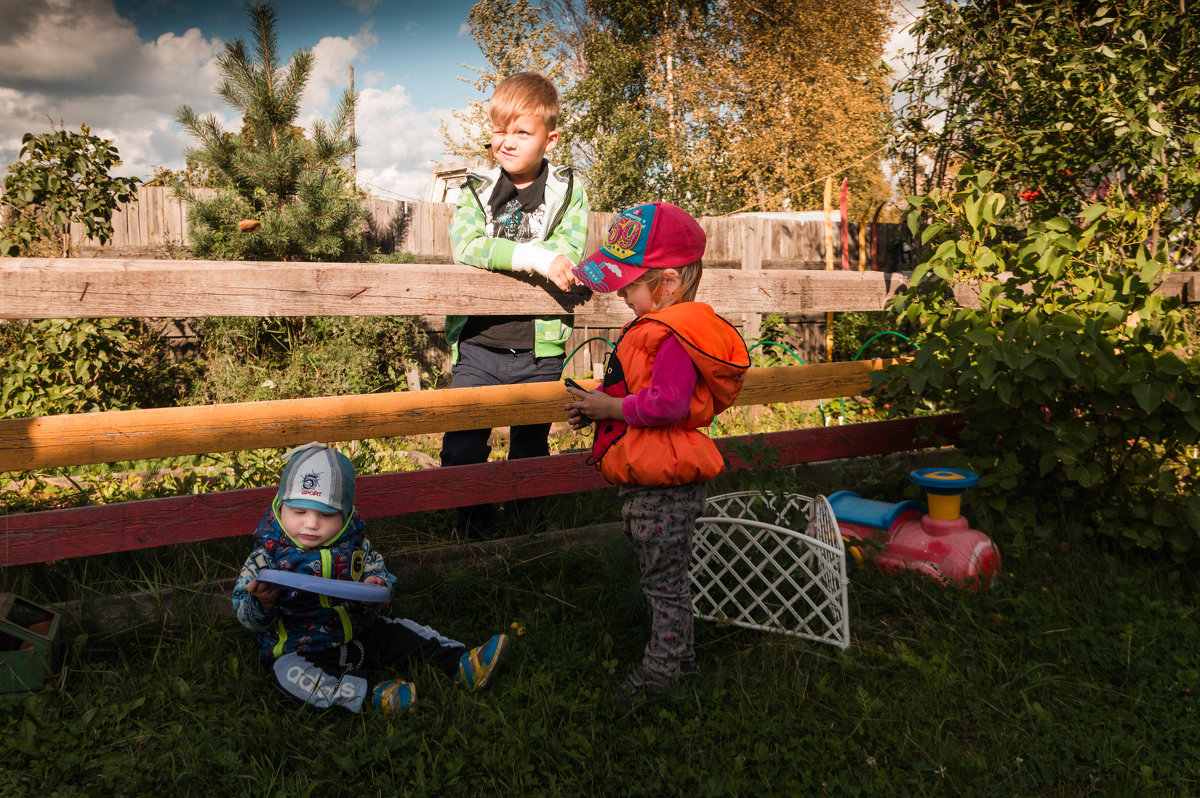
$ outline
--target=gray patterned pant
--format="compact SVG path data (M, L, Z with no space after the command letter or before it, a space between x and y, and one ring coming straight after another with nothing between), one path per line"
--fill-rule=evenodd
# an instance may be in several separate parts
M678 486L660 487L623 486L618 490L623 502L624 533L633 546L639 563L643 593L649 601L651 616L651 635L642 663L651 676L667 682L679 679L682 666L694 663L694 618L690 588L689 570L695 521L702 513L706 497L706 482Z

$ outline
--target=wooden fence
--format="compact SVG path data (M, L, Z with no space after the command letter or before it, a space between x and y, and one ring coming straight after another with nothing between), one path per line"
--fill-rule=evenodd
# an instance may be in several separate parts
M700 219L709 238L705 264L718 269L746 263L745 268L824 269L826 260L823 222L800 222L747 216ZM87 237L81 224L72 227L73 250L77 256L108 258L163 258L188 248L187 205L176 198L171 188L141 186L136 202L122 203L113 215L114 238L106 245ZM371 241L385 253L409 251L422 263L452 262L448 230L453 204L397 201L370 197L364 201ZM904 265L898 260L899 244L909 237L901 224L880 223L876 227L880 270L894 271ZM849 260L852 269L871 269L869 224L848 223ZM614 214L593 212L589 219L589 251L598 247ZM833 238L834 263L841 264L840 225ZM201 189L195 192L200 197L212 196L213 190Z
M121 316L330 315L440 313L546 313L570 307L581 320L608 325L629 321L628 310L613 296L551 291L534 282L455 265L220 263L185 261L0 259L0 318ZM0 421L0 470L160 457L178 453L292 445L317 438L333 441L562 419L566 393L554 384L447 390L203 407L166 408ZM0 517L0 566L245 534L262 508L263 490L230 492ZM456 506L468 494L474 502L541 496L606 487L579 451L511 463L492 463L363 478L359 506L368 517ZM724 313L823 312L831 309L878 308L903 282L903 275L863 272L714 270L705 274L700 297ZM777 449L779 465L837 457L903 451L954 439L956 420L939 419L931 433L912 420L776 433L758 442ZM753 370L741 401L750 404L856 395L865 390L878 361ZM718 442L736 464L734 441Z
M700 219L709 239L705 260L707 268L823 270L826 262L824 222L802 222L746 216ZM170 188L141 186L136 202L122 203L113 215L113 238L105 245L87 237L82 225L72 226L72 251L75 257L122 260L175 258L189 252L188 207ZM446 203L397 201L370 197L364 200L371 246L383 253L412 252L420 263L448 264L453 262L448 230L454 206ZM902 248L909 235L902 225L885 223L874 225L851 222L847 226L848 261L852 270L868 270L875 264L882 271L894 271L906 266ZM827 316L823 313L793 313L783 316L790 334L789 345L806 363L825 358ZM590 375L609 347L603 340L615 340L616 328L585 323L570 339L567 350L577 352L568 369L571 377ZM599 248L614 214L594 212L589 217L588 252ZM752 341L760 336L761 314L735 314L732 319ZM189 329L181 322L164 327L164 335L185 345L194 342ZM424 355L427 362L441 371L448 369L448 350L435 347ZM842 237L839 224L835 223L832 258L839 268L842 261ZM419 313L427 330L440 333L445 317ZM216 192L198 188L195 195L204 198Z
M369 315L553 313L571 309L584 324L615 326L629 320L629 313L615 296L549 290L539 283L455 265L224 263L194 261L0 258L0 319L118 316ZM505 386L503 396L482 397L469 389L256 403L205 408L168 408L0 421L0 469L30 468L264 446L290 446L313 439L342 440L561 419L564 396L550 383L537 388ZM0 566L247 534L269 488L0 517ZM457 506L468 495L471 502L542 496L605 487L578 452L509 463L491 463L363 478L360 506L368 517ZM714 269L706 273L699 296L724 315L876 310L907 281L901 273ZM758 442L777 449L779 465L836 457L897 452L953 441L959 420L944 418L775 433ZM757 370L749 376L743 402L760 403L855 395L866 389L871 371L884 364L859 362ZM1200 274L1174 274L1162 290L1195 301L1200 291ZM738 450L732 441L719 442L729 456ZM968 305L974 299L964 291L958 300Z

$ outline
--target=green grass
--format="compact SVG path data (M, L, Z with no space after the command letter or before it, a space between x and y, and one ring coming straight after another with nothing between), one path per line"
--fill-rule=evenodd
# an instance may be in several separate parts
M0 795L396 795L625 796L824 795L1183 796L1200 794L1200 628L1196 611L1196 577L1160 558L1113 550L1106 542L1076 535L1067 527L1062 547L1005 553L1005 574L994 591L977 593L941 588L918 576L886 577L869 570L854 573L850 586L852 646L846 651L776 635L697 623L699 673L655 703L622 710L611 701L628 668L640 657L648 627L632 554L619 535L485 573L464 568L393 603L392 613L417 619L472 645L515 622L525 627L508 667L491 689L469 697L427 667L404 674L418 683L420 709L410 718L322 713L290 703L267 686L255 660L251 636L227 614L194 610L117 634L94 630L71 642L60 682L0 712ZM179 572L179 563L163 562L121 582L133 559L107 563L113 586L147 584ZM233 545L227 552L179 554L195 570L227 575L239 553ZM613 501L579 509L602 521L616 517Z

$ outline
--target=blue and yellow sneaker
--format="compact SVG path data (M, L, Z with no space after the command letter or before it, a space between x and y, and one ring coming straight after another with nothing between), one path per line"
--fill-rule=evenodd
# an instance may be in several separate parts
M510 645L509 638L503 634L498 634L489 639L485 644L465 652L461 657L456 681L460 687L469 693L473 693L488 684L509 651Z
M394 715L414 712L416 707L416 688L414 684L401 680L390 680L377 684L373 691L372 698L372 705L386 716L390 717Z

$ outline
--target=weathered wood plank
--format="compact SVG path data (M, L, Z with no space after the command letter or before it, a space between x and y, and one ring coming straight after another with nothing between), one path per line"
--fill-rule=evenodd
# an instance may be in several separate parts
M0 567L250 535L276 491L269 487L5 516L0 554ZM367 519L458 507L469 492L471 502L493 502L591 491L609 487L594 468L585 464L585 452L572 452L548 457L358 477L356 506ZM737 451L775 449L779 466L847 457L876 455L955 443L961 418L947 415L924 419L908 419L717 439L733 471L748 467Z
M582 288L564 294L538 278L494 273L454 264L337 264L153 260L0 258L0 318L68 318L128 316L176 318L201 316L406 315L545 313L575 312L579 326L619 327L633 318L621 298L611 294L593 294ZM707 270L697 298L714 306L718 313L780 313L837 310L882 310L886 299L906 283L904 275L879 273L825 273L797 270L758 271Z
M613 294L593 294L581 288L565 294L539 278L501 274L453 264L307 263L92 259L0 258L0 318L68 318L130 316L170 318L206 316L335 315L339 316L546 313L575 312L578 326L619 327L632 319L623 301ZM908 283L906 273L787 270L752 271L713 269L706 271L697 296L725 316L743 313L787 313L883 310L887 300ZM1195 291L1183 291L1196 278L1193 273L1176 273L1167 278L1162 293L1195 301ZM963 288L958 297L965 305L975 304L972 292Z
M389 437L566 420L564 404L571 399L560 382L468 388L121 411L0 420L0 471L21 471L65 465L79 465L295 445L313 440L339 441ZM737 404L746 405L857 395L869 388L871 371L884 367L889 361L876 360L802 366L750 369ZM597 385L595 380L580 382L588 388Z

